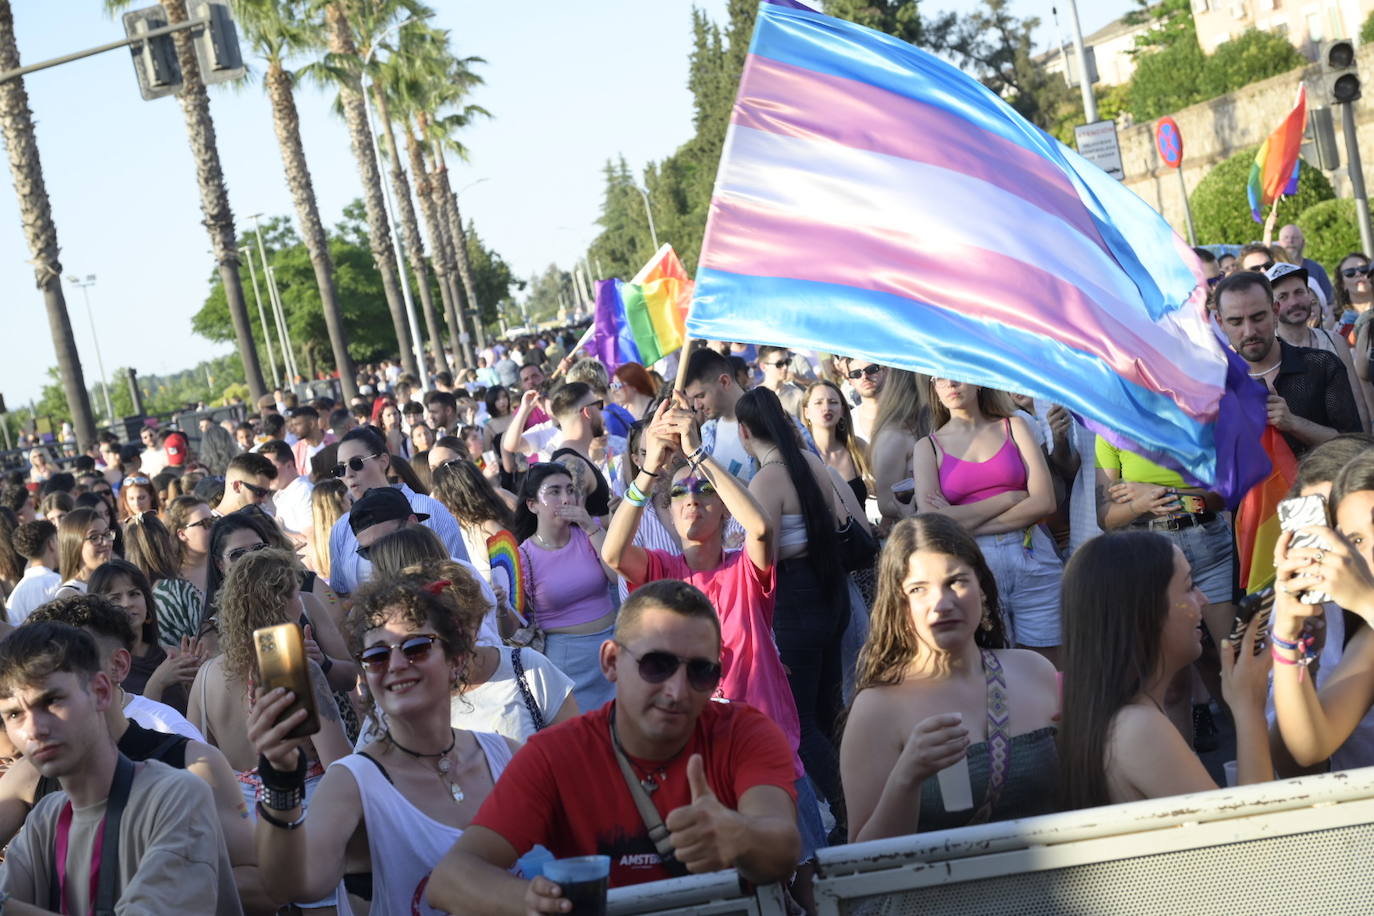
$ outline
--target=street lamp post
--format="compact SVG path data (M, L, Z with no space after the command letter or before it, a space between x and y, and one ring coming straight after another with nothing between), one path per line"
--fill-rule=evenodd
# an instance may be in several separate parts
M646 190L635 184L635 188L639 193L643 199L648 220L652 243L654 251L657 252L659 248L659 244L654 223L649 197Z
M421 376L419 380L422 389L426 391L430 388L428 374L425 370L426 362L416 309L412 298L407 270L407 264L403 251L401 237L402 228L397 221L389 182L383 177L381 182L385 205L392 230L392 240L414 354ZM384 176L384 165L381 158L376 126L365 80L367 68L373 56L385 38L409 24L428 17L422 16L410 17L390 27L373 44L363 59L359 88L362 98L371 136L373 154L378 174Z
M89 287L94 285L96 281L96 275L87 275L84 280L74 274L67 277L68 282L81 288L90 326L96 356L100 382L100 386L105 406L108 424L113 427L115 423L115 416L107 385L98 336L94 322L89 297Z
M245 246L239 250L246 257L250 271L250 275L261 326L263 331L264 343L268 353L269 363L275 386L280 388L282 384L282 378L277 368L275 357L271 341L271 334L261 296L259 288L257 275L253 260L251 247Z

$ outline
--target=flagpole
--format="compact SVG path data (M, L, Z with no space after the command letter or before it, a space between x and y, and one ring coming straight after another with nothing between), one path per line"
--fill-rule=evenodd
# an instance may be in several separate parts
M595 318L592 324L560 362L551 375L550 380L556 379L564 372L565 364L570 365L575 361L575 355L590 341L596 330Z
M1272 244L1272 239L1274 227L1276 223L1278 205L1282 197L1282 191L1275 198L1268 216L1265 222L1263 242L1266 247Z

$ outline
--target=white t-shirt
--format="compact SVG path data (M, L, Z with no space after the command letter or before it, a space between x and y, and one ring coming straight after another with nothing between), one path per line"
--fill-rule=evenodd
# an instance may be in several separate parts
M283 489L274 493L272 502L278 519L285 530L303 535L310 533L313 522L311 499L313 486L305 476L298 476Z
M15 626L22 624L35 609L53 598L62 581L59 574L44 566L30 566L25 568L23 575L8 598L8 622Z
M141 474L150 478L164 470L168 464L165 451L161 449L145 449L141 454L141 461L140 470Z
M715 428L714 441L708 449L714 460L742 482L747 484L752 478L756 470L753 459L745 449L739 436L739 422L735 419L721 417L711 421Z
M178 712L168 705L152 700L140 695L125 693L124 714L144 727L167 734L178 734L203 743L208 743L200 731Z

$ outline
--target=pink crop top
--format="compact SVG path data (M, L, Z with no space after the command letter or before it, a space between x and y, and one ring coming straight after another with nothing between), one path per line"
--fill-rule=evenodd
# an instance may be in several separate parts
M1006 438L1001 448L989 459L979 462L960 459L940 448L938 473L942 493L951 505L964 505L993 497L1008 492L1027 489L1028 472L1011 433L1009 419L1004 419ZM931 439L938 444L938 440L933 433Z

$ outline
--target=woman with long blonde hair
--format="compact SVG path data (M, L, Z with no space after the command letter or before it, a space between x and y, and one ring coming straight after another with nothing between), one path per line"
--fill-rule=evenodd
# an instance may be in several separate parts
M896 524L879 560L877 599L870 615L870 632L859 658L854 697L842 741L840 763L852 842L1051 812L1058 773L1053 722L1058 706L1055 669L1034 652L1010 649L1002 627L997 580L973 537L954 520L939 514L923 514ZM948 810L932 776L966 758L974 810Z
M334 524L347 513L352 501L346 486L342 480L331 478L317 482L311 493L312 523L307 552L308 566L327 582L330 577L329 537Z

